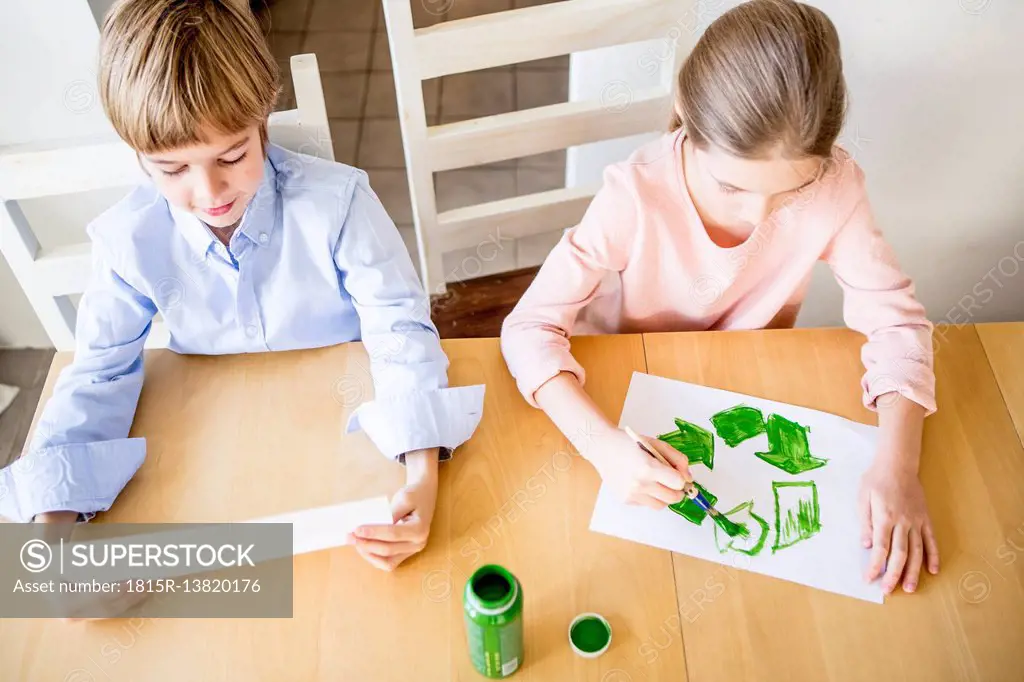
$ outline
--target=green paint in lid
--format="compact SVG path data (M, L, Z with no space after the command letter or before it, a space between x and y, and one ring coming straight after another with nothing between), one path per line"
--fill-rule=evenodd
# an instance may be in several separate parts
M593 658L601 655L609 648L612 636L611 627L607 620L597 613L584 613L577 616L569 626L569 636L570 642L575 652L582 657Z

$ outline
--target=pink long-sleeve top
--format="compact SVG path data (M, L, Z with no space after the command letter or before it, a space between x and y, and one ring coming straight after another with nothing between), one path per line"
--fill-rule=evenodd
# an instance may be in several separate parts
M861 353L866 370L862 382L864 404L874 410L878 396L896 391L933 412L935 403L931 326L913 288L874 222L860 167L838 146L828 170L819 180L796 192L759 225L745 242L733 248L721 248L710 239L691 199L683 176L682 133L669 133L637 150L627 161L607 167L604 182L580 223L567 231L545 261L536 278L503 325L501 344L506 362L528 402L535 406L534 393L548 380L565 370L584 383L584 370L571 354L569 338L574 334L753 329L791 327L804 298L815 262L826 261L844 292L844 318L848 326L868 337Z

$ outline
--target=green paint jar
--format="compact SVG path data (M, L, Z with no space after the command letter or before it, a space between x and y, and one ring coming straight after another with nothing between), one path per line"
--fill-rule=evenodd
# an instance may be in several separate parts
M585 658L597 658L607 651L610 646L612 636L611 625L604 617L596 613L583 613L574 618L569 627L568 635L573 651L578 655Z
M478 568L466 583L464 594L464 615L470 656L476 670L487 678L502 679L511 675L521 666L523 657L522 614L523 597L519 582L511 573L501 566L490 564Z

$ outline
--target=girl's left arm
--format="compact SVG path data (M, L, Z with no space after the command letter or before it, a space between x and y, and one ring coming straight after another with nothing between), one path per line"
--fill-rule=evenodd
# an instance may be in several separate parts
M875 224L860 171L856 169L855 195L852 209L837 231L824 257L844 292L844 319L849 327L867 336L861 355L866 370L862 380L864 404L879 413L879 450L861 485L860 500L863 546L873 549L865 578L872 581L884 572L883 588L888 594L902 581L904 591L915 591L922 566L935 574L938 570L938 551L918 474L924 418L936 410L931 323L927 320L923 306L915 298L913 284L900 268L894 254Z

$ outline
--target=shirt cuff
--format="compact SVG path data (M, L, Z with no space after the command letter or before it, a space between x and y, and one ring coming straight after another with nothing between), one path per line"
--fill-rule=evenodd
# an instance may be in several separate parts
M437 447L441 449L443 458L450 457L451 451L468 440L476 429L482 417L485 386L472 386L412 392L389 395L361 405L352 413L346 426L346 433L362 430L385 456L391 459L398 459L407 452Z
M937 411L934 374L930 370L921 369L917 371L884 373L880 372L872 372L865 375L862 381L863 397L863 405L873 411L877 411L879 397L888 393L894 392L922 406L925 410L926 417Z
M128 438L100 442L54 446L29 452L0 472L0 515L15 522L31 522L37 514L53 511L72 511L81 513L80 519L89 520L98 512L107 510L144 461L146 453L145 438Z
M568 349L560 349L556 352L543 357L539 361L529 358L522 358L521 365L516 377L517 386L529 405L535 408L539 408L534 397L535 392L548 381L562 372L569 372L574 375L581 386L585 384L585 372L582 366L577 362Z

